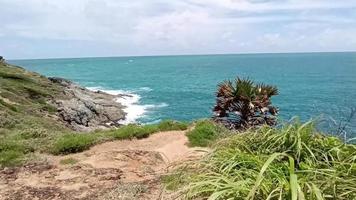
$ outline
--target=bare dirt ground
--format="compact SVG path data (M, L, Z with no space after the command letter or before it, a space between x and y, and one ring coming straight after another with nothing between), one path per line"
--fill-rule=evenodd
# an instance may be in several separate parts
M63 156L45 156L45 162L36 163L19 168L11 169L5 169L0 172L0 199L36 199L40 200L47 199L98 199L102 200L161 199L170 199L163 194L163 187L160 181L160 177L178 164L188 160L196 159L200 157L204 154L204 150L194 148L190 148L186 145L188 141L184 131L171 131L153 134L149 138L138 140L129 140L109 142L98 145L85 152ZM63 160L70 160L71 164L64 164Z

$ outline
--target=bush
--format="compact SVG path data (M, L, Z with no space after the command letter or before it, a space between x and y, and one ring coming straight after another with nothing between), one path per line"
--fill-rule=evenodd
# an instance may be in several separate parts
M26 153L29 152L28 146L27 148L22 142L21 142L11 138L0 138L1 139L0 144L0 152L5 151L11 150L16 151L22 152Z
M30 152L30 149L27 147L21 142L14 140L6 138L1 138L0 145L0 167L10 166L14 166L20 164L23 160L24 154Z
M205 121L200 121L196 123L195 128L187 133L187 136L189 140L191 146L196 146L205 147L207 146L217 139L226 131L226 129L213 122L209 120L203 120Z
M183 122L181 122L170 120L165 120L161 122L157 125L159 130L160 131L164 131L181 130L186 130L188 128L188 124Z
M29 128L21 132L20 134L23 139L40 138L44 138L49 136L47 135L49 135L47 130L42 128L38 128L36 127L34 128Z
M147 137L152 133L158 131L155 126L144 127L139 125L135 125L131 124L118 129L113 132L113 135L115 139L129 139L138 138L138 139Z
M24 154L23 152L14 150L7 150L3 151L0 151L0 167L6 167L15 166L21 164L23 160Z
M301 124L295 122L280 129L266 127L233 136L218 143L217 149L207 159L203 160L195 170L194 175L190 176L186 194L188 199L254 199L258 200L271 199L334 199L347 200L356 198L356 145L346 144L337 138L323 135L317 132L312 123Z
M95 142L96 141L94 135L90 134L81 134L77 133L79 134L66 134L62 136L54 142L53 150L52 150L54 154L64 154L75 153L83 151L89 149Z

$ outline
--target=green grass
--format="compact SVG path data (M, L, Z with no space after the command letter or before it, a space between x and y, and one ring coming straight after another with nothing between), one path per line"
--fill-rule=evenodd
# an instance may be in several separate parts
M187 133L187 136L189 140L191 146L194 146L207 147L219 138L223 137L227 132L227 130L223 127L209 120L201 120L203 121L199 121L195 124L195 128Z
M161 121L157 126L157 127L159 130L160 131L165 131L182 130L186 130L188 128L189 124L189 123L173 121L174 120L163 120L165 121Z
M32 149L25 145L23 142L11 139L5 138L1 138L0 145L0 167L3 166L3 167L10 166L16 166L21 164L24 160L25 154L29 153L33 150Z
M60 164L65 165L73 165L77 163L79 161L73 158L67 158L65 159L60 160Z
M171 191L176 191L183 185L187 185L189 184L188 179L189 181L189 169L187 169L187 166L179 166L178 168L171 173L162 175L160 178L161 183L163 184L166 190Z
M61 88L50 81L46 78L38 74L27 71L19 67L13 66L0 61L0 167L9 166L20 165L29 158L32 152L44 152L49 150L54 140L59 136L69 131L65 126L53 118L46 116L56 111L54 107L47 102L49 98L54 98L61 95Z
M59 137L54 143L51 152L54 154L67 154L81 152L88 149L92 146L99 143L106 141L116 140L131 139L140 139L145 138L154 133L162 131L177 130L183 130L187 128L187 124L185 123L174 121L163 121L157 124L143 125L136 125L134 124L121 127L120 128L107 131L99 131L91 133L87 133L79 134L77 133L65 134Z
M117 129L107 130L105 131L101 130L89 133L69 133L69 130L63 131L56 131L56 128L48 124L40 122L36 118L33 122L24 124L20 123L16 124L14 130L0 129L0 167L17 165L21 164L27 154L34 152L42 152L51 153L57 155L62 154L62 155L81 152L86 150L93 146L93 145L107 141L129 139L140 139L145 138L154 133L162 131L181 130L185 130L189 126L185 123L169 120L161 122L157 124L143 125L131 125L123 126Z
M3 150L5 151L0 151L0 167L7 167L16 166L22 164L22 163L24 159L24 153L20 151L12 150Z
M67 154L80 152L88 149L94 144L96 140L95 135L82 133L78 134L73 133L71 134L66 134L59 138L54 144L53 148L52 153L57 154Z
M257 200L274 199L290 199L294 200L305 199L317 200L322 199L338 199L343 200L356 199L356 145L346 144L336 137L326 136L316 131L312 122L301 124L296 122L279 129L275 128L265 127L255 130L249 130L244 133L235 135L219 141L214 145L216 149L196 166L187 180L182 192L187 199L212 199L216 200L235 199L253 199Z

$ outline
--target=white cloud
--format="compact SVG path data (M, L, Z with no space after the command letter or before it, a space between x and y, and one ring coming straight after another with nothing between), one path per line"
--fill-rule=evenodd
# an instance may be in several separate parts
M356 27L356 0L339 1L329 0L173 0L146 0L142 1L134 0L77 0L73 1L65 0L0 0L0 39L2 43L0 50L0 54L10 57L25 57L27 52L36 52L31 45L35 44L42 48L49 48L34 57L56 57L59 51L63 51L63 56L81 56L143 54L147 55L156 54L222 53L273 51L315 51L356 50L356 46L354 36L356 32L352 27ZM91 51L85 46L89 44L93 47ZM71 44L69 49L68 45L59 45L62 43Z

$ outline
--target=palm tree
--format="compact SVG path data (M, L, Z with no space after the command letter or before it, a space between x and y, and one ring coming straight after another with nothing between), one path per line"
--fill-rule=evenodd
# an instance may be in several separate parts
M216 94L216 104L213 110L214 112L214 120L223 124L232 129L243 129L255 126L259 126L265 124L272 126L276 124L276 116L278 113L278 109L271 105L271 97L278 94L278 89L274 86L262 84L255 84L251 79L242 79L238 77L233 81L228 80L218 84L218 90Z

